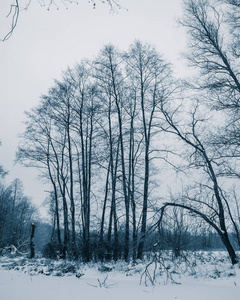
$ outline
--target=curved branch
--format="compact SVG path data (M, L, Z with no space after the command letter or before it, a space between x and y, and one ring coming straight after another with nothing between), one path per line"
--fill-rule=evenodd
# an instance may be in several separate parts
M215 229L220 236L222 236L222 232L215 223L208 218L205 214L189 206L187 206L182 204L167 202L161 208L161 214L158 223L159 225L161 222L163 217L164 211L168 206L179 207L187 210L199 216L203 219L211 226Z

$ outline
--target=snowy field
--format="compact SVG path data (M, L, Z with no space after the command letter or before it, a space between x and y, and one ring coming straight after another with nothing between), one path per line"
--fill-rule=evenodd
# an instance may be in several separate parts
M100 300L104 299L119 300L137 299L160 300L240 300L240 271L239 266L232 267L225 252L213 252L209 253L205 252L198 256L189 254L186 259L180 259L172 263L166 258L157 262L152 263L144 274L148 263L130 264L120 262L115 265L90 264L86 265L62 261L53 262L53 261L40 259L32 261L21 258L14 258L0 257L0 300L7 300L78 300L82 299L93 300L95 299Z

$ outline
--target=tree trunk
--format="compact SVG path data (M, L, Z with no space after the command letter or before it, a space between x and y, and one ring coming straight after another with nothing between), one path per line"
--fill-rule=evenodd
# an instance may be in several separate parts
M105 188L105 193L103 207L101 221L100 230L99 247L99 258L102 262L103 261L104 253L104 227L105 217L106 209L108 194L109 179L110 169L110 163L109 163L107 171L106 183Z
M227 250L230 258L233 265L238 263L237 257L235 251L233 248L228 236L227 232L223 232L221 236L220 235L221 239Z
M30 257L31 259L35 257L35 248L34 241L35 229L35 225L33 222L31 225L31 230L30 245Z

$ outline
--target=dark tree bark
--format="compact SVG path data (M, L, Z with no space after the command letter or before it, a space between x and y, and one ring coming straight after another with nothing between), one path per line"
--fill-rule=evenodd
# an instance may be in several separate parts
M100 230L99 247L99 258L102 262L103 261L104 255L104 249L105 251L104 242L104 227L106 211L108 195L109 193L109 184L110 166L110 162L107 169L106 183L105 186L105 194L103 204L102 214L101 219Z
M35 257L35 248L34 241L35 229L35 225L33 222L31 225L31 229L30 244L30 257L31 259Z

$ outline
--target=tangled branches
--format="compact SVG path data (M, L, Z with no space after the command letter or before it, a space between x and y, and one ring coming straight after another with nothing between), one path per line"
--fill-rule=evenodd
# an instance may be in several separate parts
M146 286L150 283L151 285L155 285L157 282L157 278L160 276L164 278L164 284L168 284L166 283L170 282L173 284L180 284L180 283L176 281L173 277L174 272L171 269L171 267L169 261L160 254L162 253L155 253L152 258L150 262L146 265L145 269L141 276L141 279L140 284L144 283Z

